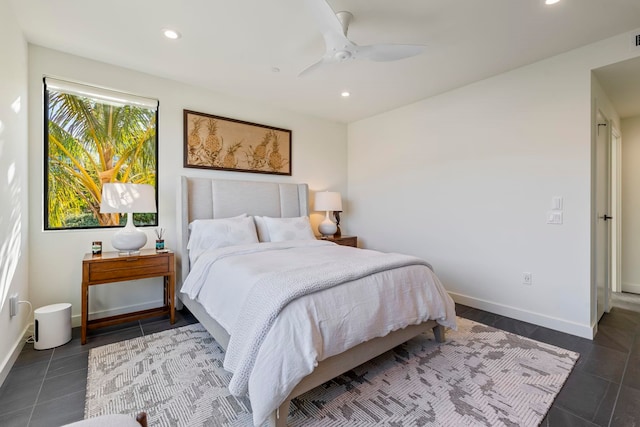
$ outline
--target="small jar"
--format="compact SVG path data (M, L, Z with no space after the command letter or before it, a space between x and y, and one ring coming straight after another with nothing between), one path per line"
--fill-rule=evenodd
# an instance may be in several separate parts
M155 245L156 250L164 250L164 240L162 239L157 239Z
M100 255L102 252L102 242L100 241L93 241L92 244L92 254L95 255Z

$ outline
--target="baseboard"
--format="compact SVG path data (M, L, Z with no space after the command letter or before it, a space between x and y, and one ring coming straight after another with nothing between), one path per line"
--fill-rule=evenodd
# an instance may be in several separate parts
M27 339L29 334L29 328L31 325L31 323L27 323L24 328L23 333L19 337L17 341L15 342L11 351L7 356L0 367L0 387L1 387L22 350Z
M89 313L89 319L93 319L113 316L132 312L137 311L150 309L163 306L164 303L163 300L153 301L124 307L120 307L113 309L98 311ZM77 314L72 316L72 327L77 327L81 326L81 314Z
M590 325L584 325L553 317L489 301L460 294L450 292L449 294L455 302L461 304L530 323L592 340L596 330Z
M631 283L623 282L622 285L622 292L628 292L638 294L640 294L640 284Z

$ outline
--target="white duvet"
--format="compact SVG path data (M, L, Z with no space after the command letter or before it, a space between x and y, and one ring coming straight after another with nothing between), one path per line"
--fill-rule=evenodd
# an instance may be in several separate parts
M254 425L262 425L267 418L284 400L299 381L313 371L318 362L348 349L366 340L385 335L394 330L433 319L446 326L455 328L455 314L453 302L431 270L419 263L370 274L337 286L330 283L327 288L298 298L285 305L270 326L265 328L255 351L242 355L242 349L252 347L234 341L234 336L247 336L247 324L260 315L247 312L252 292L266 292L259 286L272 285L275 273L291 279L302 270L312 275L314 271L323 272L321 278L328 275L329 268L349 270L356 261L368 262L381 256L379 252L340 246L324 241L292 241L277 243L262 243L229 247L206 252L193 262L191 271L181 291L201 303L208 313L230 333L231 338L224 364L235 375L229 390L238 394L247 391L252 405ZM243 367L247 378L238 378L243 371ZM252 363L238 366L247 359Z

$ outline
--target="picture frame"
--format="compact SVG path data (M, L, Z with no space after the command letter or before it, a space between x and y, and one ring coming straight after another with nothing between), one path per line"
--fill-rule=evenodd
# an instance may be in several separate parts
M291 130L193 111L184 109L183 113L184 123L184 167L206 169L284 175L292 175L291 159L292 135Z

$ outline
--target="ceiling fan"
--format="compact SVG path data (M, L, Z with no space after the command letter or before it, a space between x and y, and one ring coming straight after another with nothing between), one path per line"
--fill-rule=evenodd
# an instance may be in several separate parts
M317 62L304 69L298 76L304 76L328 64L342 62L355 59L368 59L374 61L393 61L418 55L425 50L425 46L421 45L393 44L379 44L359 46L347 38L347 31L353 16L349 11L334 12L330 5L324 0L305 0L307 5L315 19L324 39L326 48L324 56Z

